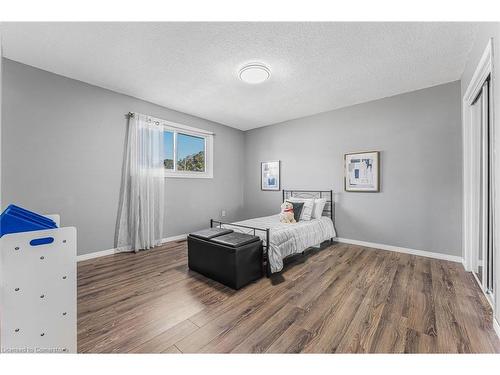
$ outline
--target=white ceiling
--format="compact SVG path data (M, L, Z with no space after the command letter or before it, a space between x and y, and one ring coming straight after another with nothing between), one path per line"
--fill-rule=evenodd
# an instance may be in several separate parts
M469 23L172 23L2 23L4 57L52 72L146 100L173 109L246 130L460 79L468 53L473 43L476 27ZM248 85L238 80L238 71L244 64L256 61L265 63L271 69L271 79L260 85Z

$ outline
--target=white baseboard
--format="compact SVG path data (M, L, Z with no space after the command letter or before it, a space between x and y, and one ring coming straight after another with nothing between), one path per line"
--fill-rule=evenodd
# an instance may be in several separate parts
M500 325L496 318L494 316L493 321L493 326L494 330L500 340Z
M180 235L168 237L162 240L161 242L164 243L176 241L185 240L187 238L187 234L182 234Z
M117 249L112 248L114 249L110 249L94 252L86 254L78 255L77 256L77 262L82 261L99 257L115 254L117 251Z
M124 248L115 248L99 251L86 254L78 255L77 258L77 262L86 260L100 257L114 254L128 250L125 246ZM161 240L162 245L164 243L182 240L187 238L187 234L183 234L179 235L165 238Z
M463 259L461 257L444 254L412 249L402 247L355 240L338 237L334 239L339 242L379 249L403 253L426 257L456 262L463 263ZM77 255L77 261L81 261L95 258L114 254L126 250L126 248L115 248L111 249L108 249L87 254ZM183 234L175 236L167 237L160 242L164 243L182 240L187 238L187 234Z
M454 262L463 263L462 257L444 254L413 249L390 245L381 244L368 242L336 237L337 242L352 244L367 247L385 250L397 252L419 256L432 258L450 261Z

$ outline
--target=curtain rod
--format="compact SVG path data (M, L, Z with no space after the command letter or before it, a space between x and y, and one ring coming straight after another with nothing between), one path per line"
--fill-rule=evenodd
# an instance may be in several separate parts
M129 112L125 115L128 119L136 117L135 116L135 114L143 115L150 118L155 119L155 124L158 125L162 122L169 126L182 130L201 133L203 134L215 136L215 133L202 129L195 128L187 125L178 124L170 121L157 118L154 117L149 115L142 114L134 112Z

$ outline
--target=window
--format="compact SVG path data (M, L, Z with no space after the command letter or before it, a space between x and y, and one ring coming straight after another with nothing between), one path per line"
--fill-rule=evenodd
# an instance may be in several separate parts
M174 133L170 131L164 131L164 153L165 151L164 160L164 166L166 170L174 170L173 165L174 167L173 159L174 161Z
M213 134L189 127L176 124L164 125L164 133L163 137L164 143L164 159L165 177L213 178L213 159L212 161Z
M205 138L178 133L177 138L177 170L182 171L205 172Z

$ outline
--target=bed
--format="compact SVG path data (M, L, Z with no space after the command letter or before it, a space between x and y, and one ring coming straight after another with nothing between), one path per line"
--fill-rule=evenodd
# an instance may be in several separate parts
M283 190L283 201L292 197L308 199L317 198L326 198L326 203L320 218L313 219L306 221L300 221L294 224L287 224L281 223L279 214L251 219L232 223L227 223L211 219L210 223L211 227L217 227L226 228L245 233L249 233L258 236L263 240L264 256L264 265L267 276L282 270L284 259L293 255L302 253L310 247L317 246L326 241L332 241L336 234L334 223L334 210L333 191Z

